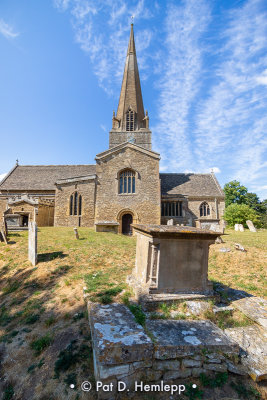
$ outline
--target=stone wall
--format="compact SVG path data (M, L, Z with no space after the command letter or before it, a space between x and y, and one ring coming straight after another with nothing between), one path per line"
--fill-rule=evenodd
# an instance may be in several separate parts
M98 179L96 202L96 222L103 220L120 222L123 213L132 213L134 223L141 223L160 224L160 191L159 168L159 159L151 155L151 156L137 149L129 148L124 148L118 152L110 155L97 161L96 172ZM130 168L136 172L136 189L134 194L119 194L119 172L126 168Z
M7 204L7 200L3 198L0 198L0 217L2 217L4 212L6 209Z
M194 378L199 377L201 373L230 372L239 373L238 367L239 361L239 346L233 342L215 325L208 321L149 320L146 324L146 329L137 324L132 314L123 304L113 304L105 306L88 302L89 319L92 335L95 379L103 384L114 383L114 393L98 391L98 399L115 399L119 382L124 382L129 390L134 391L136 383L157 383L163 380L164 384L178 378Z
M200 198L189 198L188 201L188 210L192 215L193 220L198 219L205 219L203 220L212 219L210 220L222 219L225 206L225 203L223 199L217 199L217 214L216 211L216 202L214 197L207 198L203 198L199 197ZM208 204L210 208L210 215L205 217L200 217L200 205L204 202L208 203Z
M90 180L78 182L65 183L57 186L56 192L55 207L55 215L54 222L55 226L85 226L90 227L94 226L95 202L95 179L90 179ZM81 217L77 216L70 216L70 197L76 190L82 197L82 213Z

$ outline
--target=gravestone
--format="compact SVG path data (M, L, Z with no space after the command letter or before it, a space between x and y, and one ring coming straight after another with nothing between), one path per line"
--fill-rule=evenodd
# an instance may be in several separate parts
M167 225L174 225L174 220L173 219L169 219L167 222Z
M0 240L1 242L5 242L5 244L8 244L6 235L4 229L1 229L0 232Z
M29 260L32 264L34 267L37 263L37 226L36 222L30 221L28 225L28 258Z
M76 239L79 239L79 236L77 228L74 228L74 231Z
M235 224L235 231L239 231L244 232L244 228L242 224Z
M247 220L246 223L248 227L251 232L257 232L256 228L254 226L253 222L249 220Z

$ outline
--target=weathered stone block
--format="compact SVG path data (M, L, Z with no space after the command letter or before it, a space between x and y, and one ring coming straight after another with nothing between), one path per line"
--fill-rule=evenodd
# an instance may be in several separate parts
M241 360L242 365L247 368L249 374L254 381L259 381L267 379L267 352L266 331L259 326L253 325L249 326L237 328L230 328L225 330L225 333L231 338L238 343L244 352L242 353Z
M226 361L227 367L229 372L239 375L245 376L248 375L248 371L247 368L241 365L236 365L228 361Z
M227 371L227 365L225 363L217 364L207 363L209 364L203 364L204 371L205 370L220 372L224 372Z
M182 366L187 368L188 367L200 367L202 365L202 361L198 361L191 359L184 359L182 362Z
M143 360L147 361L152 360L153 348L153 344L151 340L146 334L141 326L137 324L132 314L126 306L114 303L110 305L105 305L93 304L88 302L89 314L89 319L92 335L93 346L97 362L106 366L121 364L125 364Z
M129 373L130 368L129 364L122 365L124 364L113 366L106 366L99 364L98 365L98 379L101 380L119 376L126 375Z
M247 297L240 299L233 302L232 305L236 308L242 312L249 318L253 320L264 327L266 330L267 328L267 302L264 298L256 297Z
M147 321L147 328L151 333L155 339L154 346L154 355L156 359L173 359L181 356L185 358L192 355L192 356L204 349L212 353L223 352L231 354L239 354L239 346L233 342L214 324L208 321L157 320Z
M156 381L160 380L161 376L162 378L163 372L161 371L156 371L151 369L147 369L146 371L146 375L145 376L147 381Z
M201 373L204 373L204 369L202 368L192 368L192 376L195 377L199 377Z
M153 364L153 369L158 370L178 370L180 367L180 362L176 360L165 360L167 361L161 360L163 361L155 361Z
M181 378L186 378L190 376L191 376L192 372L193 371L189 368L188 368L184 370L173 371L169 371L165 373L163 379L167 381L169 380Z

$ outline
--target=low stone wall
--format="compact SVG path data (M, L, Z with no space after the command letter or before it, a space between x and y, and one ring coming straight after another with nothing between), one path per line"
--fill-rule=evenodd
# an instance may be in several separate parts
M157 320L149 320L146 325L146 330L136 322L128 308L120 304L102 305L90 303L88 305L90 327L91 327L94 357L94 368L96 383L107 384L113 384L113 392L98 390L98 399L116 399L118 385L126 384L126 390L134 391L137 384L162 381L167 382L178 378L199 377L201 373L209 373L230 371L241 374L238 363L239 346L233 342L215 325L207 321Z

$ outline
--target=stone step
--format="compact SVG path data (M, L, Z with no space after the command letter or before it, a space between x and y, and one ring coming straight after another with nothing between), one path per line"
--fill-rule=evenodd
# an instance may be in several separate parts
M198 300L203 301L207 300L216 299L216 296L212 295L196 294L189 293L173 294L168 293L162 294L158 294L154 294L144 295L140 298L140 302L142 306L142 308L146 311L152 311L156 310L161 303L169 304L178 303L176 304L186 301L196 301Z
M250 296L252 297L246 297L232 302L232 306L236 308L242 312L249 318L253 320L259 324L267 330L267 302L265 299L258 297Z
M208 321L197 321L175 320L148 320L146 326L147 330L150 332L154 339L155 349L154 356L159 359L172 358L193 354L196 352L204 350L204 352L209 353L220 352L230 354L239 354L239 346L231 340L214 324Z
M244 366L247 367L249 375L251 376L253 380L257 382L262 380L267 379L267 335L266 330L256 325L243 327L235 328L229 328L224 331L227 336L234 341L240 345L241 351L241 361Z

